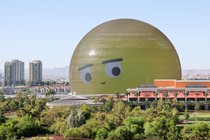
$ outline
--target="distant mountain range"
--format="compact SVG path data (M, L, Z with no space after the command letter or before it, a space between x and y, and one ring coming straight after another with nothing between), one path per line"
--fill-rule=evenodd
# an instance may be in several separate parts
M69 77L69 67L67 66L63 67L62 67L47 69L43 69L43 79L56 79L63 78L68 79ZM29 78L29 69L25 69L25 79L28 80ZM0 73L3 74L3 70L0 70Z
M67 66L63 67L48 69L43 69L43 79L56 79L63 78L68 79L69 77L69 67ZM25 78L28 79L29 77L29 70L26 70L25 74Z
M182 70L182 76L196 75L210 75L210 69L199 69L201 70L197 69L190 69L188 70Z
M56 79L63 78L68 79L69 75L69 66L64 66L66 67L60 67L48 69L43 69L43 79ZM200 74L201 75L210 75L210 69L202 69L204 70L200 69L201 70L195 69L188 69L190 70L185 69L183 70L182 71L182 76L196 75ZM25 72L25 78L28 79L29 79L29 69L26 69ZM3 76L3 70L0 70L0 72Z

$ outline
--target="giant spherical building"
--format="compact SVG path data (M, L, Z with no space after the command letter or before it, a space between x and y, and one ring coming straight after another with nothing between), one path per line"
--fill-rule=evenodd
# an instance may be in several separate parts
M153 83L153 79L181 79L181 65L176 51L169 39L160 31L156 28L144 22L131 19L118 19L116 20L108 21L94 28L82 38L75 50L71 59L70 68L70 84L72 92L75 92L79 94L113 94L116 92L123 93L128 88L136 87L141 84L148 83L148 84Z

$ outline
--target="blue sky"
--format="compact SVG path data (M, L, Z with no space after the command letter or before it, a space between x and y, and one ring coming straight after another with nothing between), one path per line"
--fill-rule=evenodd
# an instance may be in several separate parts
M163 0L159 1L151 0L134 0L130 1L110 0L103 1L95 0L90 0L88 1L82 0L13 0L0 0L0 69L3 69L4 62L11 59L18 59L25 62L25 67L28 68L28 63L33 60L38 59L42 61L44 68L48 68L68 66L72 55L75 48L84 35L94 27L106 21L121 18L130 18L144 21L156 27L164 33L171 41L175 47L179 55L183 69L210 69L210 18L210 0L204 0L197 1L187 0L184 1L180 0L173 1Z

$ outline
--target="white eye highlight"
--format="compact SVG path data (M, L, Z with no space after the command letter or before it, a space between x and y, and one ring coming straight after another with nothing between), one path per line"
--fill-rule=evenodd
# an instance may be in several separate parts
M118 62L113 62L111 63L107 63L105 69L105 71L108 77L114 78L118 76L119 76L122 71L121 64Z

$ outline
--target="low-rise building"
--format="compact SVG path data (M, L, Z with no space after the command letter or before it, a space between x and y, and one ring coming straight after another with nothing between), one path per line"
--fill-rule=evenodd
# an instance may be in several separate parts
M145 101L149 100L150 101L157 100L161 98L167 98L171 99L176 98L181 101L192 101L196 100L201 101L206 101L210 100L210 80L182 80L164 79L155 79L153 85L145 84L135 88L131 88L127 89L128 93L129 93L127 97L129 101Z

